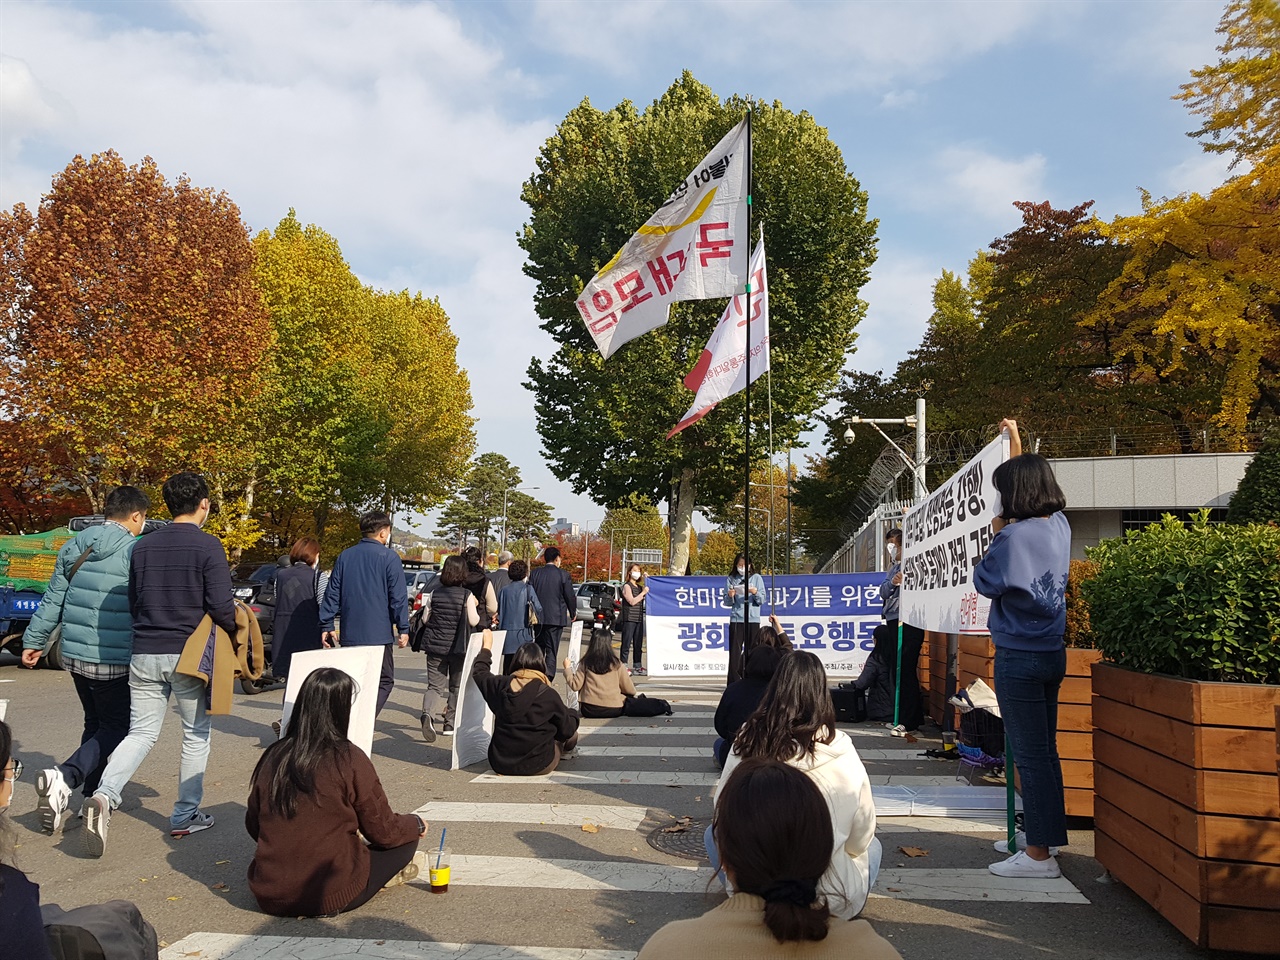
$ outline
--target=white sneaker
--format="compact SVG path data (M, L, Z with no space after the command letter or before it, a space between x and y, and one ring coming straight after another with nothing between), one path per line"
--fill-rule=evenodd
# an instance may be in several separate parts
M1015 834L1015 842L1017 850L1021 851L1026 849L1026 833L1018 830ZM1004 854L1009 854L1008 843L1007 838L993 842L993 846L996 852ZM1061 848L1058 846L1051 846L1049 849L1050 855L1054 857L1058 856Z
M894 737L905 737L907 734L907 730L905 726L901 724L895 726L891 726L890 731L890 735Z
M993 875L1010 878L1028 878L1051 879L1061 877L1061 870L1056 859L1050 857L1043 861L1038 861L1031 858L1023 851L1019 851L1006 860L989 865L989 870Z
M426 852L417 851L408 865L387 881L384 885L384 889L416 881L427 873Z
M63 817L68 811L72 792L58 768L48 768L41 771L36 780L36 789L38 797L37 810L40 815L41 823L45 831L50 834L56 833L61 825Z

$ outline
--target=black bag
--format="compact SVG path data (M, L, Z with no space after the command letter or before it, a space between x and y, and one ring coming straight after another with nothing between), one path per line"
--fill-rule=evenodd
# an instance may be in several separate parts
M653 717L661 715L672 715L673 711L670 704L667 700L659 698L648 698L643 693L636 696L628 696L624 698L623 716L632 717Z
M155 960L158 956L158 942L155 930L142 916L133 903L118 900L89 905L66 911L53 904L42 905L41 912L50 953L55 960Z
M451 654L457 656L465 656L472 631L471 627L468 622L467 607L464 602L455 631L454 643L451 649Z
M836 714L837 722L855 723L865 721L867 717L867 710L865 692L854 687L842 685L831 689L831 695Z

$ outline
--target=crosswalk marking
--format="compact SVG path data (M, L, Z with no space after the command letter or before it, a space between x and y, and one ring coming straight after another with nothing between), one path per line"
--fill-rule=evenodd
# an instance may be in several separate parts
M681 786L714 786L719 777L718 772L640 771L577 771L557 770L550 774L539 776L505 776L490 772L478 775L469 782L476 784L502 784L510 786L529 784L557 784L561 785L614 784Z
M606 735L618 737L659 735L672 736L695 736L704 737L713 742L716 736L714 728L710 726L669 726L665 725L649 726L604 725L596 726L581 725L578 730L578 737Z
M487 944L467 944L419 941L353 939L333 937L296 937L198 932L191 934L161 950L160 960L249 960L346 960L351 957L366 957L381 960L634 960L636 953L631 951L533 946L511 946Z
M459 855L453 854L450 885L470 886L623 891L692 894L703 892L714 875L710 868L693 865L671 865L619 860L568 860L525 857Z
M882 869L871 897L917 901L932 900L1079 904L1089 904L1089 900L1065 877L1053 879L1028 879L996 877L986 869Z
M648 812L642 807L581 804L506 803L468 803L432 801L413 811L429 822L471 822L579 826L587 822L603 828L637 830L646 817Z
M695 757L712 758L712 749L710 745L704 747L692 746L643 746L621 745L602 745L598 746L584 745L576 749L575 754L580 757L612 757L616 756L673 758L678 757Z
M890 816L877 816L876 833L913 833L920 832L953 834L976 833L1005 833L1006 823L1003 813L998 818L993 816L987 819L935 816L902 817Z

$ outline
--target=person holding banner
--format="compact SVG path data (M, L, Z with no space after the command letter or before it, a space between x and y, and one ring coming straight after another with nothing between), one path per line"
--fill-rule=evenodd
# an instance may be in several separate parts
M743 553L738 553L725 584L725 602L731 609L728 634L729 658L727 684L743 678L745 657L755 646L760 628L760 610L763 600L764 581Z
M1021 777L1026 836L1014 838L1019 850L1004 861L989 865L990 872L1000 877L1055 878L1062 875L1051 849L1068 843L1063 782L1056 740L1058 693L1066 672L1065 631L1065 589L1069 570L1071 531L1063 510L1067 502L1048 461L1036 454L1020 454L1016 421L1006 420L999 426L1010 431L1013 457L996 468L991 478L998 495L991 545L973 570L973 585L980 594L992 600L987 624L996 652L994 670L996 693L1015 765ZM998 841L995 849L1008 854L1008 841Z
M892 732L896 736L903 736L909 731L916 731L924 720L923 699L919 688L918 663L924 640L924 632L920 628L901 622L899 618L900 589L902 581L902 529L895 527L886 532L886 549L891 565L880 588L885 623L874 630L876 647L889 653L888 668L891 687L897 690L897 720ZM902 670L901 683L898 678L898 665L900 661Z
M642 665L642 652L645 624L645 598L650 592L640 564L632 563L629 568L628 579L621 591L622 617L621 661L625 664L629 649L633 652L633 674L645 677L646 672Z

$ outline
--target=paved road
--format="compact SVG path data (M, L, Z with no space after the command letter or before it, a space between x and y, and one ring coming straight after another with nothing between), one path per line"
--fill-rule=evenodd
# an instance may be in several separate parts
M217 817L215 829L178 841L167 836L168 814L176 792L179 727L174 715L112 820L107 853L100 861L84 858L76 821L58 838L42 834L35 814L34 771L66 756L78 741L79 708L67 674L21 670L8 655L0 655L0 698L6 698L17 751L30 772L18 785L11 812L20 832L19 866L41 885L42 899L68 907L113 898L133 899L160 933L165 960L197 956L204 960L322 960L329 957L458 958L461 944L502 944L508 949L470 949L466 959L627 960L666 921L698 915L722 900L705 864L658 851L646 841L653 829L680 816L709 819L716 772L710 756L711 717L721 686L708 680L637 680L643 691L675 701L675 717L586 722L580 754L550 778L524 780L489 776L484 766L450 773L448 740L423 744L416 721L425 684L421 658L405 650L397 654L399 681L374 738L374 760L394 808L419 811L430 821L429 842L447 825L449 845L459 856L450 893L435 897L416 884L385 891L356 913L331 920L282 920L258 914L244 878L254 848L242 825L249 776L278 716L281 692L236 697L235 715L216 719L204 808ZM1060 881L997 881L987 873L992 841L1001 835L998 787L956 788L953 764L919 757L928 740L909 745L873 725L849 727L876 785L885 867L864 915L909 958L1016 960L1039 955L1061 958L1206 958L1123 886L1098 884L1090 831L1072 831ZM926 849L927 856L907 857L899 848Z

